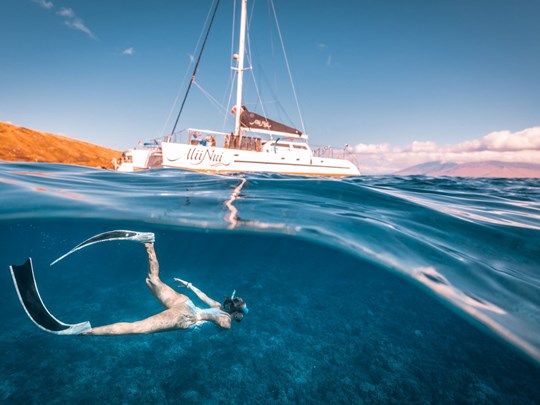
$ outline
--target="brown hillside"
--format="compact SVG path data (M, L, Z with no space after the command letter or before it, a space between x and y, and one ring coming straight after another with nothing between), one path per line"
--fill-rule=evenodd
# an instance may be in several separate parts
M80 141L57 135L50 134L0 122L0 160L11 161L36 162L46 162L72 164L93 167L112 169L113 167L112 159L117 158L121 156L121 152L82 141Z

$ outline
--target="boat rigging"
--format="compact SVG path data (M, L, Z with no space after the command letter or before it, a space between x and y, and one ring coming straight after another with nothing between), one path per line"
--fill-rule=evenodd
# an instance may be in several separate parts
M212 173L251 172L266 172L299 175L322 176L352 176L360 174L357 167L349 160L316 156L308 144L308 136L305 132L302 117L302 131L248 110L243 102L244 72L249 69L245 67L246 53L248 0L241 0L238 41L238 52L232 56L237 65L232 67L236 74L236 101L231 111L234 115L234 131L224 132L191 128L180 133L175 132L176 128L190 89L195 82L195 77L220 0L216 0L204 39L190 81L171 134L161 141L143 150L131 150L131 155L126 155L126 163L132 162L118 169L126 171L156 167L181 169ZM287 57L285 52L273 1L270 0L280 39L297 107L299 106Z

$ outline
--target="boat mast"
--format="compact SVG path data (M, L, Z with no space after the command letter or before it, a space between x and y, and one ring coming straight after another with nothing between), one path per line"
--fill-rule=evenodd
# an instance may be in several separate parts
M245 39L247 20L247 0L242 0L241 9L240 29L239 38L239 48L237 62L237 86L236 109L235 131L235 135L241 136L241 130L240 119L242 111L242 98L243 76L244 68L245 46Z

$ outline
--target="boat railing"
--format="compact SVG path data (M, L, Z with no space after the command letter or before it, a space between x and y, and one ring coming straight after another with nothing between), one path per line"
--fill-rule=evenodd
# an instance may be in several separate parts
M161 148L161 142L180 143L196 146L223 147L221 148L262 152L264 145L267 140L260 137L247 135L250 132L245 132L241 137L230 133L189 128L165 136L152 139L144 142L139 141L138 146L147 149ZM344 159L354 161L356 157L353 148L347 145L341 148L332 146L314 145L310 146L314 157ZM272 140L279 143L279 138Z
M161 142L167 137L159 137L157 138L152 139L142 142L144 141L139 141L138 143L134 149L157 149L161 147Z
M220 132L216 131L204 130L190 128L190 129L180 131L164 138L163 140L167 142L187 144L195 146L202 145L200 146L221 147L227 149L234 149L241 150L262 152L263 148L263 139L259 137L245 135L240 136L229 133Z

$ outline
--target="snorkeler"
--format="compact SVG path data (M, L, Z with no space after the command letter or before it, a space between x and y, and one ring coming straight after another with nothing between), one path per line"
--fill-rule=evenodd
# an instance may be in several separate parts
M14 265L10 266L14 283L21 302L27 314L36 325L45 331L56 334L111 335L138 334L144 334L196 327L205 323L213 323L224 329L230 329L232 319L240 322L248 311L246 303L233 292L232 297L226 297L223 304L212 299L192 284L183 280L175 278L179 285L194 292L200 300L210 307L206 309L198 308L186 295L175 292L172 288L162 282L159 277L159 265L154 248L154 235L150 233L144 233L129 231L110 231L93 237L85 241L57 260L53 264L70 254L86 246L96 243L112 240L131 240L144 243L147 251L149 262L149 268L146 283L155 297L163 306L165 310L151 317L135 322L123 322L92 328L89 322L85 322L77 324L66 324L55 318L47 309L41 299L35 280L32 263L30 258L22 265L18 266Z
M248 310L244 301L239 297L226 298L223 305L209 297L191 283L175 278L180 287L185 287L195 293L197 297L211 308L203 309L197 308L186 295L178 293L159 279L159 267L153 243L145 243L149 261L149 269L146 283L157 300L165 307L164 311L143 320L134 322L122 322L94 328L82 334L89 335L108 335L143 334L180 329L186 329L197 326L204 322L212 322L225 329L230 329L232 319L240 321Z

